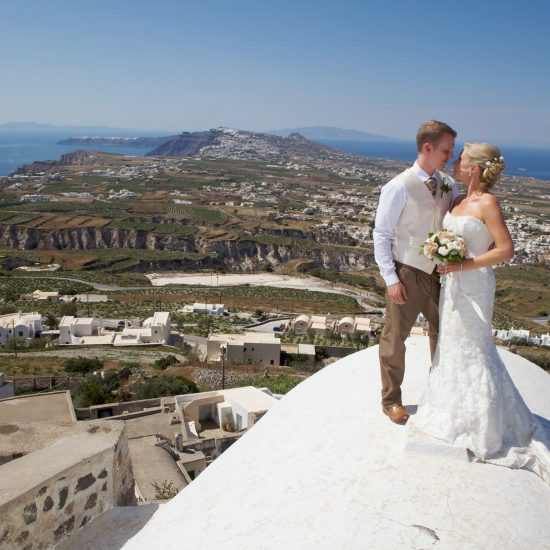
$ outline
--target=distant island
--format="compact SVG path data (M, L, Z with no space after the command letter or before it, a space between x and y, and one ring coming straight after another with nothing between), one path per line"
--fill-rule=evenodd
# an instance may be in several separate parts
M168 156L191 155L195 154L203 148L219 143L220 138L226 133L224 128L217 128L206 131L192 132L183 132L177 135L149 137L97 136L75 136L58 141L58 145L80 145L89 146L93 145L123 147L130 147L150 149L146 156ZM246 132L250 135L265 137L263 139L287 137L304 139L313 142L333 141L380 142L402 142L400 140L386 136L353 130L334 127L318 126L277 130L262 133L254 132Z
M158 147L177 136L151 137L125 137L85 136L83 137L72 137L60 140L55 143L58 145L82 145L91 146L96 145L116 147L128 147L149 149L153 149Z
M201 132L184 132L174 136L156 137L152 138L142 137L93 137L89 136L68 138L56 142L61 145L132 147L150 149L144 156L154 156L177 157L195 155L207 148L216 148L220 147L224 150L232 149L232 154L240 154L242 150L242 144L253 148L252 158L255 154L261 157L265 155L272 156L274 150L279 154L291 151L298 151L302 154L318 155L335 154L341 154L335 149L306 138L297 132L293 132L286 136L282 136L252 132L220 127Z
M147 131L125 128L102 126L54 125L31 122L11 122L0 124L0 133L21 133L66 134L70 137L57 142L64 145L85 144L84 140L77 142L75 138L102 138L105 142L89 142L88 144L94 144L115 145L114 140L122 137L137 140L135 141L120 141L120 147L148 147L144 141L137 141L145 137L154 139L167 141L175 137L176 132L172 131L162 132ZM260 131L260 133L284 137L297 133L311 140L371 141L382 142L399 142L403 140L397 138L351 129L327 126L309 126L274 130ZM198 131L194 132L181 132L186 135L196 135L209 133L207 131Z
M324 126L309 126L311 127L290 128L266 131L265 133L285 137L293 133L297 133L311 140L351 141L361 141L392 142L399 142L404 140L382 135L376 134L350 129L345 129L336 127Z
M55 125L30 122L9 122L0 124L0 133L20 133L53 134L63 134L75 136L96 136L98 137L107 135L116 136L126 136L130 137L153 136L160 134L172 134L175 132L159 132L103 126L87 125L80 126L74 125Z

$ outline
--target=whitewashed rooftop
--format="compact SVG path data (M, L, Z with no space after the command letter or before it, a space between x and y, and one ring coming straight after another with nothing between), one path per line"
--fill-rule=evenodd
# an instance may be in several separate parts
M405 450L405 428L391 423L380 411L380 385L378 367L378 347L371 347L334 363L299 385L279 402L258 423L173 500L159 508L138 532L135 526L126 533L124 549L311 549L489 549L550 548L550 489L534 473L467 461L462 453ZM531 410L545 419L550 419L550 375L520 357L504 350L501 354L511 375ZM413 412L425 385L429 364L428 339L421 337L407 340L407 371L404 386L404 402ZM87 527L89 540L98 545L99 528ZM122 541L120 523L115 536ZM80 541L79 550L89 547ZM100 536L106 536L108 529L103 528Z

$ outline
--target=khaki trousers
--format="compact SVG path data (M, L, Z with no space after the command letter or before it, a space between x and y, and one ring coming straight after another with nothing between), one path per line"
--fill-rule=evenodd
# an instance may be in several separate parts
M418 315L422 313L429 323L429 334L431 355L433 360L437 343L439 328L439 299L440 287L439 276L436 269L430 275L413 267L396 262L396 271L399 278L405 287L408 299L404 305L398 305L390 301L386 291L386 322L380 337L379 346L379 352L382 386L382 405L402 404L401 389L405 371L405 342Z

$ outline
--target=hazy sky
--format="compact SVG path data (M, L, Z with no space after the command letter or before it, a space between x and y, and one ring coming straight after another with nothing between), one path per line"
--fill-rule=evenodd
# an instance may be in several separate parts
M550 145L550 4L545 0L465 0L458 2L423 0L126 0L0 0L0 122L29 121L53 124L100 125L163 131L202 130L222 125L253 131L323 124L412 139L420 122L432 117L451 123L463 139L487 138L502 143Z

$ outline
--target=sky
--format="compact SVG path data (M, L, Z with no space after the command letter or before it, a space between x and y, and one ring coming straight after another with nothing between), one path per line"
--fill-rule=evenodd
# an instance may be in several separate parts
M464 140L489 139L501 144L550 147L550 3L545 0L468 0L456 1L409 0L89 0L81 3L74 0L0 0L0 123L28 121L59 125L96 125L164 132L196 131L221 126L257 131L308 126L335 126L412 140L420 123L432 117L450 123Z

